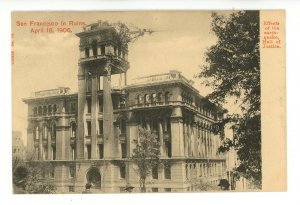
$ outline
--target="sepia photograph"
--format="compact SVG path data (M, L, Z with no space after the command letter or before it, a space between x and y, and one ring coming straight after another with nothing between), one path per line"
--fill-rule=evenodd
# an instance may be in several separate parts
M286 141L285 94L285 10L194 10L190 11L42 11L15 11L11 13L12 113L12 194L78 194L141 193L239 192L286 191ZM272 68L280 68L279 72L272 72ZM270 146L277 149L270 152ZM277 185L271 184L276 179Z

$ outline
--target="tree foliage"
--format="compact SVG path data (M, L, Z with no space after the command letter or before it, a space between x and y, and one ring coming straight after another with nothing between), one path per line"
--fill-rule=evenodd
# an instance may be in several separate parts
M122 22L110 23L107 21L99 21L97 22L103 26L109 26L114 28L116 32L117 35L115 36L118 44L120 45L117 45L124 49L128 49L127 48L128 43L132 43L136 41L139 37L143 36L147 33L151 35L154 31L150 29L142 29L132 25L131 26Z
M133 140L136 146L133 150L133 154L132 156L133 162L137 165L138 169L138 173L140 178L140 187L142 192L146 192L146 186L145 186L147 175L148 177L151 173L153 167L158 167L160 162L160 145L158 139L158 138L155 134L148 130L141 128L139 130L139 135L137 140Z
M219 148L219 151L226 151L232 148L236 150L240 164L236 169L239 173L248 179L253 180L260 188L261 184L261 116L260 107L261 103L260 94L260 61L259 38L259 11L241 11L232 13L228 16L220 15L214 12L212 15L212 32L217 36L217 42L206 51L205 58L206 63L201 67L201 71L197 76L204 79L204 84L214 90L207 96L209 100L219 105L223 105L233 99L240 105L241 114L228 115L221 124L234 123L234 133L233 140L229 139L224 140L225 143Z
M49 162L35 161L33 155L29 155L26 161L22 160L19 158L13 158L13 175L14 193L18 193L39 194L50 194L55 193L56 187L52 184L50 175L50 171L53 170L53 165Z

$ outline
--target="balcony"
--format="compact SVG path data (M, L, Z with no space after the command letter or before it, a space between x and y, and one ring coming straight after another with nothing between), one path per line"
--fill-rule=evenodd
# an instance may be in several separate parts
M103 134L99 134L101 135L97 135L97 144L103 144ZM87 135L86 137L85 135L85 144L91 144L91 140L92 136L91 135Z
M79 63L82 64L87 64L87 65L91 64L95 64L101 62L105 62L110 59L111 60L112 60L114 66L113 66L111 71L113 75L114 74L121 72L125 72L129 67L129 65L128 61L120 56L111 54L107 54L103 55L98 55L86 56L79 59Z

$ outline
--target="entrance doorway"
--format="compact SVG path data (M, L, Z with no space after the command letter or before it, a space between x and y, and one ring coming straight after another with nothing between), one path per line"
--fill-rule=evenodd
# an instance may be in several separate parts
M99 189L101 189L101 176L98 168L92 167L94 168L92 168L88 171L86 177L87 179L87 183L92 185L92 188Z

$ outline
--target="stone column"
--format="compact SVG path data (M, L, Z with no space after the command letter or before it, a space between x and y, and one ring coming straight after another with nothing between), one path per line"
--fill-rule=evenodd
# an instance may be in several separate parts
M213 157L213 138L210 128L209 128L208 132L209 132L210 146L210 157Z
M206 156L206 151L205 136L205 130L203 126L201 127L202 137L202 157L205 158Z
M56 156L57 160L68 160L70 155L70 148L71 150L70 143L70 138L71 132L70 134L69 126L67 123L66 117L61 117L58 122L57 126L56 127L57 132L56 141Z
M84 130L85 119L84 115L85 115L86 93L86 90L85 73L84 69L81 65L78 70L78 114L77 118L78 118L77 128L76 145L77 159L84 159L84 140L85 134Z
M183 132L184 142L184 156L188 156L188 136L187 127L187 123L186 119L183 119L183 128L184 134Z
M158 127L159 131L158 129L159 134L160 144L160 150L161 156L165 156L164 149L164 141L163 136L164 138L163 130L163 126L161 120L159 120L158 123Z
M205 152L205 158L208 158L208 141L207 130L208 129L204 128L204 138Z
M47 153L48 157L48 160L52 160L52 150L51 152L52 148L51 144L52 146L51 133L51 129L48 130L47 144L47 148L48 154Z
M176 158L177 157L182 157L186 156L185 150L186 152L186 146L184 132L183 130L184 126L182 115L182 112L180 107L175 107L177 108L173 108L173 109L170 120L171 126L171 152L172 150L171 156Z
M193 125L193 130L194 134L193 135L194 139L193 142L194 140L193 145L194 149L193 153L194 151L194 156L198 156L198 131L196 122L194 122Z
M213 143L213 156L215 159L216 155L216 137L212 131Z
M96 159L98 158L97 151L97 122L98 118L97 113L98 112L97 107L98 90L97 75L95 74L93 75L92 76L92 83L91 102L91 159Z
M43 132L42 127L40 123L38 129L39 143L39 149L37 150L39 150L38 154L38 158L39 160L43 160L42 155L43 149L42 151L43 147L42 140L43 142L42 135L42 130Z
M113 121L113 106L111 94L111 68L108 62L105 67L105 73L103 77L103 131L104 139L103 137L104 143L104 157L106 158L110 158L114 157L114 144Z

